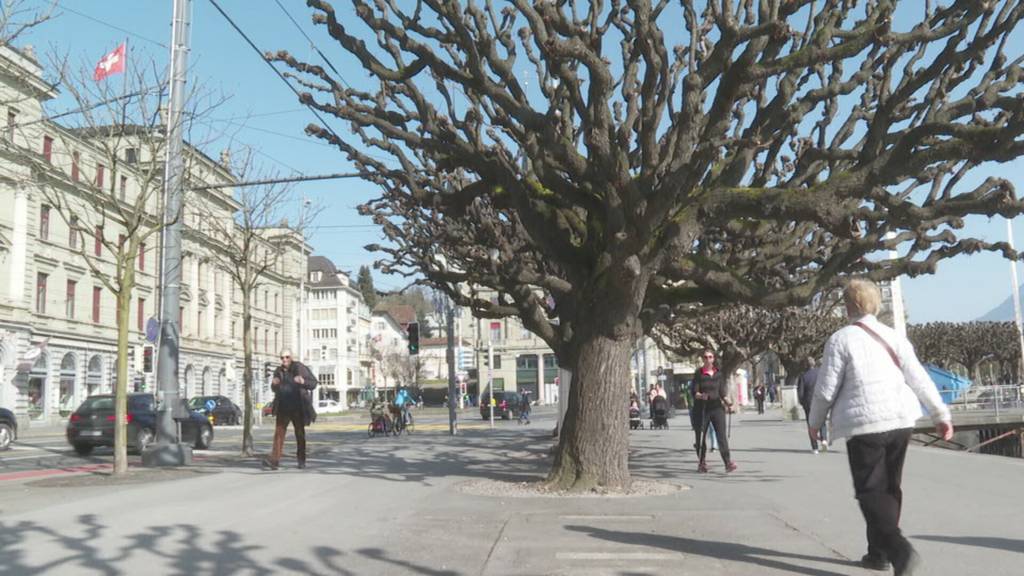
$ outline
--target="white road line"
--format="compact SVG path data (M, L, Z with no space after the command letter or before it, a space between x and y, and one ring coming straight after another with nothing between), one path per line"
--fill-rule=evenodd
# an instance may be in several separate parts
M578 521L646 521L654 519L654 515L560 515L559 519L563 520Z
M561 560L618 561L619 560L628 561L661 561L678 560L684 558L684 554L678 553L625 552L560 552L556 554L556 559Z

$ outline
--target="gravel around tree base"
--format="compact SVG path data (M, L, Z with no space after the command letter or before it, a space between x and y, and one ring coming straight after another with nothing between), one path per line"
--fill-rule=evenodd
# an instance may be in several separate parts
M474 479L455 485L458 490L467 494L482 496L516 498L575 497L625 498L634 497L665 496L691 489L687 485L647 480L634 480L627 491L596 489L584 492L575 492L551 489L543 481L531 482L515 482L481 479Z

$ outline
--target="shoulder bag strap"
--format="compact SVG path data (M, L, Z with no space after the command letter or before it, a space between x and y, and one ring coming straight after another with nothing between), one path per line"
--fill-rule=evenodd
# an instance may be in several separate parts
M865 331L885 348L896 367L902 370L902 366L897 355L891 346L876 332L863 323L859 321L853 324L857 326Z

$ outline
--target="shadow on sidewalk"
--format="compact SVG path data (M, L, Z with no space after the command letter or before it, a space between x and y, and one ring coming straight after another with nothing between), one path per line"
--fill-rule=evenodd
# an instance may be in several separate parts
M566 529L586 534L596 538L616 543L659 548L692 556L703 556L723 561L751 564L755 566L810 576L843 576L843 574L827 570L808 567L808 563L832 564L849 567L859 565L849 560L831 557L789 553L737 543L694 539L645 533L636 533L602 529L589 526L569 525Z
M149 526L129 538L121 548L100 550L95 544L110 541L109 528L100 523L93 514L77 516L77 523L61 531L30 521L11 523L0 522L0 570L4 575L17 576L42 574L87 572L115 576L128 573L118 565L127 562L145 561L153 573L228 575L241 573L262 576L269 576L285 570L299 573L356 576L354 572L340 565L360 556L373 572L389 573L398 568L404 573L431 576L460 576L456 571L435 569L400 558L391 558L386 551L370 548L347 552L328 546L313 546L304 554L298 550L296 555L276 557L270 560L255 557L254 552L266 549L262 545L247 543L243 534L232 530L207 531L197 525L183 524ZM29 563L28 558L41 559L39 550L45 547L50 552L45 555L46 559Z
M395 482L416 482L429 485L434 480L453 476L515 482L541 481L545 478L551 461L548 452L550 441L546 433L526 434L519 431L484 433L465 433L455 437L431 437L429 443L417 444L417 435L368 439L350 434L320 435L320 439L331 437L339 439L336 447L311 446L307 459L308 468L300 473L308 474L345 475ZM263 454L242 460L238 457L204 458L200 465L210 469L231 469L237 472L259 474L291 473L296 467L294 443L289 441L278 472L263 471L261 464Z
M909 537L914 539L947 543L984 548L988 548L1024 554L1024 540L999 537L968 536L918 535Z

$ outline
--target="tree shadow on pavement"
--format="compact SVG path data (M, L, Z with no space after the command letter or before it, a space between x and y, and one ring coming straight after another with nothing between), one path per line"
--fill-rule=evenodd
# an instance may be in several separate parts
M738 543L693 539L675 536L617 531L598 528L590 526L568 525L566 529L616 543L660 548L693 556L703 556L718 560L751 564L762 568L779 570L788 573L801 574L809 576L843 576L843 573L809 567L805 564L812 563L833 564L850 567L857 566L857 563L844 559L826 556L814 556L803 554L790 553Z
M77 523L65 523L60 530L31 521L0 524L0 574L7 576L26 576L55 573L92 573L115 576L137 571L131 568L142 562L150 573L226 576L236 574L268 576L285 572L342 576L357 576L355 572L340 565L348 558L361 557L359 573L390 573L399 566L403 573L430 576L459 576L458 572L422 566L407 560L390 558L385 551L369 547L349 553L327 546L314 546L307 552L292 549L293 555L268 559L270 552L263 544L247 543L243 534L232 530L207 531L197 525L181 524L149 526L141 533L128 537L123 545L116 549L108 546L101 551L99 543L109 544L116 536L92 514L77 516Z
M974 547L988 548L1024 554L1024 540L999 537L971 536L918 535L910 537L915 539L955 544Z
M337 447L316 447L308 452L306 474L335 474L395 482L416 482L431 486L434 480L451 477L485 478L499 481L526 482L544 480L550 464L547 436L504 431L485 433L473 432L454 437L432 437L429 444L417 444L415 435L410 437L366 439L339 438ZM278 472L269 472L262 469L261 458L210 460L202 463L206 468L228 468L245 473L263 474L292 473L296 465L293 448L286 451ZM321 439L331 436L324 434Z

